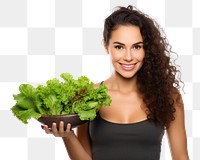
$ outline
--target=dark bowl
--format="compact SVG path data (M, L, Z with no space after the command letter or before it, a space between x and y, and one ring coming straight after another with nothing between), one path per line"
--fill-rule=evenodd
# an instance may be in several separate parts
M51 128L53 122L55 122L57 126L58 129L59 127L60 120L61 121L65 122L64 123L64 127L66 130L66 126L69 122L71 124L72 128L78 127L79 126L87 122L88 121L84 121L80 120L79 116L76 114L69 114L67 115L53 115L43 116L38 119L38 121L42 123L43 124L48 125L49 128Z

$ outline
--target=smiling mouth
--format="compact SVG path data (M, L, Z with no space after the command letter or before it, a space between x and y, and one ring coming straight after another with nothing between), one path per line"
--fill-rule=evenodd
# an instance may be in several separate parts
M129 71L135 68L136 63L134 64L120 64L123 70Z

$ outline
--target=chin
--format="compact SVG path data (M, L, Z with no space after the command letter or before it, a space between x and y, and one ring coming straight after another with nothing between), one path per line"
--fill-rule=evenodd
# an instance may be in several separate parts
M130 76L122 76L126 79L132 79L136 76L134 75Z
M116 72L119 76L126 79L130 79L134 78L136 74L134 73L127 73L129 74L124 73Z

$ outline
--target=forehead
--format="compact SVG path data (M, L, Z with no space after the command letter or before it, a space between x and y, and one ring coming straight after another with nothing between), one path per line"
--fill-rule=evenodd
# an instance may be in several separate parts
M130 42L134 43L138 41L143 41L142 38L141 31L140 33L140 28L136 26L130 25L122 25L118 26L114 31L112 31L110 40L111 42L113 41L117 41L125 43L130 43Z

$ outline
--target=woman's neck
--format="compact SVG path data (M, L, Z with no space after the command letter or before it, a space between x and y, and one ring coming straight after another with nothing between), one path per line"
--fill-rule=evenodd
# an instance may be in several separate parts
M137 88L136 81L137 77L135 76L131 78L125 78L118 74L119 73L114 72L105 82L106 83L109 90L113 90L118 91L124 93L137 92Z

